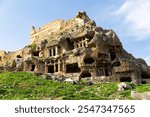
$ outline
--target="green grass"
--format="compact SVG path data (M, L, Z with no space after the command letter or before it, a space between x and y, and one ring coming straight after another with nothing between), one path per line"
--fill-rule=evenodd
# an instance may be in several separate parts
M19 72L3 72L5 73L0 73L0 99L5 100L14 100L18 99L25 100L42 100L40 99L55 100L102 100L127 99L132 99L130 96L131 91L136 90L140 92L150 91L150 85L146 84L138 86L134 86L133 89L131 90L126 90L122 92L118 92L117 89L117 84L119 83L96 83L92 86L88 86L84 84L76 84L74 85L66 83L53 81L49 80L45 80L31 73Z

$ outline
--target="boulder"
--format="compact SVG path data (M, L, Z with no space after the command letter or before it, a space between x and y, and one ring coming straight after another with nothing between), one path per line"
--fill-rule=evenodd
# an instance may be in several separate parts
M74 84L74 80L70 78L69 78L64 81L64 82Z
M136 91L131 91L131 96L133 99L140 100L150 100L150 92L139 93Z
M126 83L124 82L121 83L117 85L118 87L118 91L122 91L130 89L132 89L132 87Z

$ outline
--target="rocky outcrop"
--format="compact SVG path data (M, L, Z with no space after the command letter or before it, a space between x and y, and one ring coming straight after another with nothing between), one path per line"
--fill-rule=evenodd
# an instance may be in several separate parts
M131 54L126 51L123 47L116 33L112 29L108 30L98 26L97 27L95 22L87 16L86 12L78 12L75 17L66 21L60 20L56 20L49 23L39 28L32 26L30 34L30 38L31 44L21 49L14 52L10 52L0 51L0 70L19 71L33 72L37 74L43 74L43 78L47 79L63 81L66 79L70 78L74 81L78 81L82 79L87 79L92 82L98 81L99 82L131 82L137 85L143 83L149 83L150 79L150 68L143 59L137 59ZM127 87L122 83L119 90L122 90Z
M133 99L140 100L150 100L150 92L139 93L135 91L133 91L131 92L131 96Z

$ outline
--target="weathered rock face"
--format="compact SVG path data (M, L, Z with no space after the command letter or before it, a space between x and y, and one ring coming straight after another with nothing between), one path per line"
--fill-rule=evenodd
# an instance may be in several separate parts
M131 92L131 96L133 99L144 100L150 100L150 92L139 93L135 91L133 91Z
M38 74L57 74L57 76L62 75L67 78L69 78L65 76L69 76L73 78L73 80L79 80L83 78L87 78L92 81L107 82L114 82L119 81L124 82L129 81L127 82L132 82L135 84L146 83L150 81L150 68L143 59L137 59L123 49L123 46L115 32L112 30L107 30L97 26L95 22L88 17L85 12L79 12L76 17L67 21L60 20L56 20L40 28L32 27L30 35L31 45L27 46L22 49L15 52L6 53L5 51L0 51L0 66L1 64L0 70L6 70L27 71L34 72Z

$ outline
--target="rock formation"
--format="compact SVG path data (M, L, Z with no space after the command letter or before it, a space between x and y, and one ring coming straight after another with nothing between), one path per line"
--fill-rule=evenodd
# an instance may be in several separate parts
M0 51L0 71L6 70L13 71L20 71L33 72L37 74L49 74L60 76L60 78L71 78L74 80L79 80L85 78L92 80L90 81L109 82L115 82L119 81L124 82L129 81L127 82L132 82L135 84L145 83L149 83L150 79L150 68L143 59L138 59L134 58L131 54L124 50L123 46L115 32L112 30L107 30L97 26L95 22L88 17L85 12L78 12L77 16L67 21L60 20L56 20L40 28L35 28L33 25L30 34L30 38L31 44L18 51L5 53L5 51Z
M131 96L133 99L140 100L150 100L150 92L147 92L139 93L136 91L131 91Z

